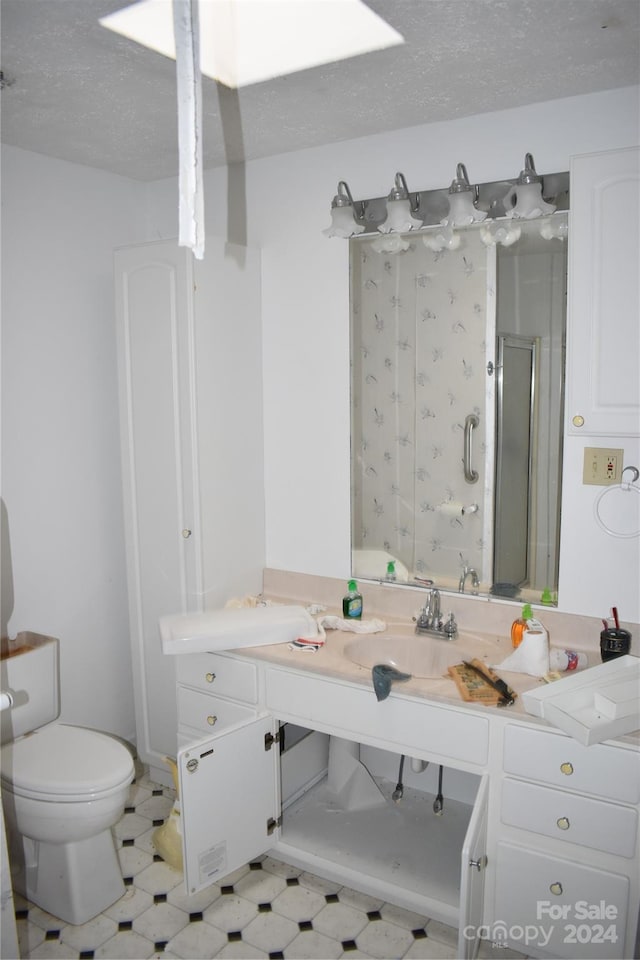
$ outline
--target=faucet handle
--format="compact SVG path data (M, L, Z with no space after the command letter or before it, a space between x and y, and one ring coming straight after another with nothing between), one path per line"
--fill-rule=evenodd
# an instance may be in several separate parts
M450 640L456 636L458 631L457 624L455 620L453 612L450 611L448 619L444 625L443 632Z

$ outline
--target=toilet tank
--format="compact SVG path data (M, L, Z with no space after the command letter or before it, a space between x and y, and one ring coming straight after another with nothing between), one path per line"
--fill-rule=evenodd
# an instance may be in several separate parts
M0 650L0 690L10 693L13 702L10 708L1 712L1 742L5 743L55 720L60 714L58 658L59 642L57 638L25 631L18 633L14 639L2 638Z

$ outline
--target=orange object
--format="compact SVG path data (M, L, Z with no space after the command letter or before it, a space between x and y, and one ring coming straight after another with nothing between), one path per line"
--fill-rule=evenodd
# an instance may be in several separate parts
M523 638L524 632L527 628L527 621L531 619L533 615L530 604L525 604L522 611L522 616L517 619L512 623L511 630L511 638L513 647L517 648L520 644Z

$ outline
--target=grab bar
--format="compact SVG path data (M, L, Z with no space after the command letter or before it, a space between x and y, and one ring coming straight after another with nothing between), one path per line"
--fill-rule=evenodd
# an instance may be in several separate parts
M479 423L478 415L470 414L466 417L464 431L464 440L463 461L465 481L471 485L479 480L479 473L471 468L472 452L472 437L473 429L478 427Z

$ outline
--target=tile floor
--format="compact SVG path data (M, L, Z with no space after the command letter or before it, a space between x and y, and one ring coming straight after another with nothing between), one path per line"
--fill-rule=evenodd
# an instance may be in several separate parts
M183 890L182 874L168 865L155 853L152 838L155 828L165 820L173 804L173 790L153 782L143 772L131 786L127 809L114 829L126 890L122 898L98 917L80 926L68 925L16 895L15 902L21 960L44 958L63 960L143 960L149 958L196 960L211 958L289 960L347 958L446 960L457 957L457 931L453 928L312 875L267 856L249 864L201 893L188 897ZM521 957L515 952L483 944L480 956Z

